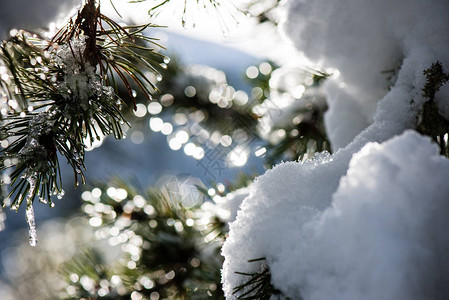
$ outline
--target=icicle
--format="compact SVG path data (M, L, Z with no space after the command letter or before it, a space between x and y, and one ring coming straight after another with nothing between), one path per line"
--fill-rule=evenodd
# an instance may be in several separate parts
M35 218L34 211L32 203L31 205L27 206L26 211L26 218L29 228L29 242L32 247L36 246L37 242L37 234L35 222Z
M27 201L26 216L26 220L28 224L29 228L29 242L32 247L36 246L37 242L37 234L35 222L35 218L33 204L33 200L34 194L36 187L36 176L34 175L29 175L27 179L28 182L30 187L26 200Z
M5 227L4 220L5 222L6 217L4 213L3 212L2 206L0 204L0 231L2 231Z

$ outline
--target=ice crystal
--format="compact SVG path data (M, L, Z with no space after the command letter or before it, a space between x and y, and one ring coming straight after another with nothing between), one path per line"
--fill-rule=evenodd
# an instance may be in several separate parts
M304 160L303 164L304 163L307 164L311 164L315 166L327 162L332 161L332 157L328 151L321 151L323 152L318 152L314 153L314 155L308 159Z

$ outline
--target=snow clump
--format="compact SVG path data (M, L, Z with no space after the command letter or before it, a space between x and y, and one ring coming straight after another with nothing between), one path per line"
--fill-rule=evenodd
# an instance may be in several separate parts
M381 144L369 143L350 159L348 170L344 165L345 157L338 155L332 161L328 158L322 162L284 163L269 171L255 181L250 194L242 203L236 221L230 224L230 234L223 248L225 263L223 267L224 289L229 299L234 299L232 293L234 287L242 283L243 277L234 272L256 272L260 266L246 262L252 258L265 257L271 272L273 285L286 296L298 299L300 295L305 299L409 299L438 299L438 295L447 294L448 290L444 282L449 280L449 263L444 262L443 251L449 247L449 240L445 229L449 224L449 188L446 179L449 174L449 161L438 154L439 148L428 139L410 130Z
M392 118L412 119L423 102L418 95L422 90L424 77L422 72L438 60L442 62L444 66L449 67L449 38L447 34L449 27L449 2L442 0L423 1L415 0L410 1L402 0L394 1L380 0L374 1L362 0L340 0L331 2L322 0L311 1L303 0L290 0L288 4L288 15L283 25L284 33L298 49L303 51L307 57L321 66L338 70L339 76L333 80L329 80L327 88L327 98L329 109L325 120L331 143L336 150L347 145L359 133L377 119L383 119L389 110L379 110L377 104L382 100L382 106L391 101L403 106L402 114ZM410 105L411 100L415 100L415 105ZM399 95L404 101L398 100Z
M86 36L80 36L69 41L60 48L56 53L54 58L56 63L64 69L64 79L59 85L59 89L67 104L66 108L64 112L67 117L78 114L85 113L92 113L92 109L100 109L98 101L109 103L114 103L115 95L112 87L103 85L95 71L95 67L90 62L85 60L84 55L86 47Z

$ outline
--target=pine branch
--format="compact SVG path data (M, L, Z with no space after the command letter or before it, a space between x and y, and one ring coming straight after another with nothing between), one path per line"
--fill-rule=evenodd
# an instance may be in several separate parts
M174 99L173 103L163 111L174 112L182 108L189 111L202 111L206 117L200 122L211 132L217 130L225 134L232 134L223 130L229 127L229 123L234 123L233 130L241 129L245 130L248 134L254 134L257 122L257 118L251 111L251 107L247 105L239 105L233 99L236 90L224 80L221 82L216 80L213 75L222 72L214 69L215 73L209 67L209 70L201 70L201 68L194 68L192 72L188 67L182 65L176 58L172 58L166 69L160 71L164 79L160 82L160 86L164 93L162 97L166 94L170 94ZM189 87L193 87L195 91L192 95L186 95L185 90ZM218 99L211 100L213 97L222 99L224 103L219 103ZM233 92L227 94L227 89L233 90ZM232 122L237 120L240 122Z
M138 294L149 300L155 294L165 299L223 299L220 283L220 269L223 259L217 254L222 242L204 241L208 231L197 224L200 219L205 217L199 205L188 209L182 207L179 191L171 190L164 192L152 189L145 193L139 193L136 188L121 180L116 180L109 185L99 184L91 192L87 191L83 194L84 208L92 226L99 227L98 231L102 237L108 240L109 246L120 245L121 257L117 264L104 265L101 256L93 256L91 251L84 252L63 266L62 271L73 292L67 299L79 299L79 297L109 299L129 299L132 294ZM88 278L91 283L87 285L70 279L74 273L76 278Z
M278 298L289 299L282 296L282 293L271 284L271 274L267 264L265 263L266 259L264 258L259 258L247 261L250 263L257 262L262 262L260 271L252 273L237 272L235 273L244 276L248 279L242 284L234 288L233 293L238 299L247 300L254 299L263 300L267 300L272 299L273 296L277 296ZM299 300L302 298L297 298Z
M220 1L218 0L200 0L194 1L197 3L192 3L193 1L184 0L183 9L183 25L185 25L185 15L187 12L189 5L189 3L191 7L191 4L195 4L200 7L207 8L213 8L215 9L220 6ZM161 0L155 2L159 2L151 6L148 13L151 17L154 17L158 15L161 11L167 4L171 4L174 0ZM147 0L139 0L137 1L131 1L134 2L144 2Z
M445 73L442 64L438 61L429 68L423 71L423 73L426 77L426 82L422 90L423 97L430 99L424 103L422 110L418 117L417 124L417 131L425 135L429 136L439 145L441 154L449 158L449 144L448 140L449 132L449 122L439 111L438 105L434 100L435 96L438 91L445 83L449 81L449 74Z
M100 13L100 7L92 0L87 0L80 12L73 18L49 40L35 33L21 30L1 45L0 59L6 70L1 76L2 94L7 99L8 109L2 112L2 123L0 130L3 145L7 145L1 150L0 169L4 175L2 185L10 183L11 187L8 197L2 200L2 206L10 204L12 209L17 210L26 198L28 208L37 196L41 202L52 205L51 196L63 194L58 154L64 156L74 172L75 184L85 183L84 162L86 144L109 134L120 140L124 135L121 125L127 123L118 108L123 103L116 93L115 73L119 76L134 102L134 93L131 87L133 81L150 100L152 93L157 90L154 83L146 77L146 72L158 74L157 70L164 58L146 45L158 45L154 39L144 36L143 31L155 26L150 24L124 27ZM5 172L10 168L14 169L9 175Z
M205 13L210 16L211 21L218 22L223 32L224 33L228 32L228 16L234 23L238 23L235 17L236 12L243 13L240 9L235 6L232 0L184 0L180 1L166 0L159 0L155 1L148 1L148 2L152 2L148 11L149 16L152 18L156 18L163 12L172 10L171 13L176 17L181 19L181 23L183 27L191 26L196 27L195 13L200 12ZM136 3L147 2L146 0L133 0L129 3Z
M266 150L266 166L270 167L281 161L290 160L300 160L309 158L316 152L331 151L330 144L324 125L324 114L327 109L327 105L319 90L323 83L331 74L318 70L307 68L296 69L289 80L291 85L304 86L304 92L296 96L288 87L280 86L273 86L271 81L273 74L280 68L275 63L268 61L262 63L258 66L251 66L246 70L251 70L254 74L250 78L247 72L245 79L254 87L252 91L253 101L252 110L256 112L259 118L269 117L270 121L270 136L264 137L267 141L264 146ZM288 96L295 102L303 102L300 106L294 109L287 107L279 107L277 103L280 99L280 95ZM288 122L284 121L280 126L272 123L279 118L289 118ZM294 84L291 79L298 79Z

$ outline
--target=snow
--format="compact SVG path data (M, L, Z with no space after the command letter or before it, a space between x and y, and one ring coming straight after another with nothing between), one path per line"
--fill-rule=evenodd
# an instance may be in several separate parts
M421 72L437 60L443 61L443 65L449 66L449 56L447 50L449 46L448 27L449 3L445 1L388 1L384 0L374 1L344 0L334 1L331 5L325 0L311 1L293 0L289 2L288 15L283 25L284 33L298 49L303 51L307 57L321 66L338 70L341 75L330 82L327 97L330 108L326 118L327 127L334 150L345 146L363 129L372 123L378 110L377 103L383 98L389 98L389 89L405 82L409 85L408 91L413 90L413 86L421 90L423 76ZM352 106L354 119L342 114L342 110L336 108L341 105ZM411 100L414 95L409 95Z
M449 172L449 161L439 155L436 145L430 144L430 140L410 131L383 144L370 143L352 158L347 174L340 182L339 186L332 199L332 205L303 227L302 233L293 245L284 245L282 255L292 259L272 262L271 267L275 286L282 286L289 295L298 295L299 290L306 299L436 299L448 293L448 287L445 283L449 278L449 266L443 256L449 245L446 229L448 225L449 202L448 197L449 187L445 182Z
M217 205L217 209L226 211L225 218L223 218L223 221L228 222L232 222L236 219L237 213L243 200L249 195L250 191L250 187L245 187L239 189L232 192L227 193L225 197L221 197Z
M298 235L298 229L316 214L330 205L330 199L332 194L336 189L340 178L345 169L345 160L349 162L349 156L343 157L337 161L327 157L323 160L306 161L305 163L287 162L279 165L256 179L250 189L249 195L242 203L238 212L236 221L230 224L230 233L222 250L225 260L223 267L224 291L231 300L232 288L241 284L242 277L234 272L255 272L258 268L257 264L247 264L248 260L268 256L268 254L279 254L279 259L286 259L281 253L288 241L297 241L293 237Z
M58 89L66 100L72 104L64 112L68 117L75 111L79 111L83 112L99 108L90 100L94 99L106 102L113 103L115 96L113 88L109 86L104 86L99 79L95 72L95 67L88 63L84 62L80 54L84 53L88 37L84 36L72 39L57 50L56 54L53 58L57 64L63 68L64 72L64 80L59 84Z
M446 236L449 188L445 179L449 174L449 162L438 154L438 149L429 139L409 130L415 128L419 113L425 100L422 95L422 89L426 81L423 71L437 61L442 62L446 72L449 65L449 18L449 3L445 1L380 1L341 0L330 3L323 0L310 1L292 0L287 3L287 16L283 26L284 34L300 50L320 67L334 69L334 76L327 80L324 88L329 107L324 121L335 154L314 161L281 163L255 180L247 197L243 200L235 221L230 224L230 232L222 250L225 260L222 272L224 290L228 299L234 299L233 288L243 283L246 278L234 272L250 273L259 271L260 264L247 262L264 256L271 271L273 285L288 297L310 299L438 299L449 292L443 282L449 280L449 265L443 262L443 255L449 245L449 240ZM448 83L436 95L436 101L442 114L447 117L449 110Z
M243 278L233 272L257 272L258 264L248 264L247 260L266 256L271 271L273 284L286 295L295 299L301 294L306 299L435 299L444 292L448 293L441 281L449 280L449 264L442 262L442 253L449 245L446 229L448 225L449 201L447 197L449 190L446 179L449 174L449 161L438 154L437 146L430 143L430 139L410 130L383 143L369 143L351 158L346 176L340 174L346 171L342 155L330 156L323 160L301 163L290 162L279 165L255 181L248 198L244 200L235 222L230 224L230 235L223 248L225 259L223 270L225 292L231 300L232 288L240 284Z

